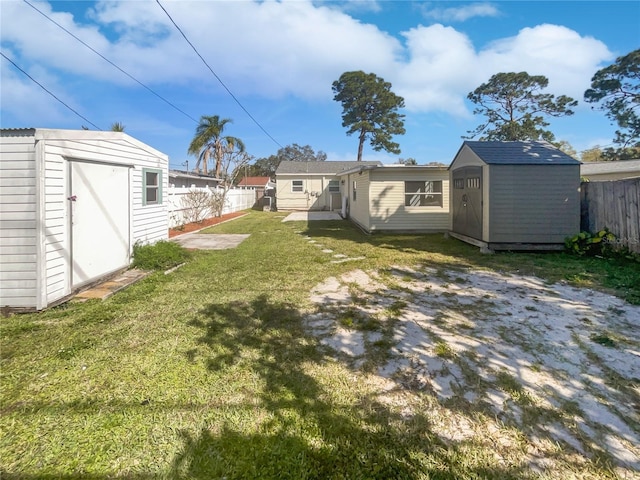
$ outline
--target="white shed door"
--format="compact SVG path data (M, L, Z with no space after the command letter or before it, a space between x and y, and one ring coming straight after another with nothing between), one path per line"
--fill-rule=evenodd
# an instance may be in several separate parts
M69 200L71 204L71 277L72 289L129 265L130 239L129 167L77 161L71 161L71 180Z

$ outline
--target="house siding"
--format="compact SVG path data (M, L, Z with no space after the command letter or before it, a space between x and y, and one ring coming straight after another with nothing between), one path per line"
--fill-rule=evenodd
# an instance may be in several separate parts
M370 214L369 227L371 231L377 230L429 232L444 232L450 228L450 217L449 172L444 170L438 170L418 169L411 166L404 169L392 170L378 169L371 172L370 195ZM436 181L442 181L442 189L443 203L442 207L405 207L405 181L417 181L415 180Z
M33 307L38 302L38 238L37 219L38 205L36 158L33 136L3 137L0 146L0 306Z
M276 183L276 190L277 206L278 210L319 210L338 209L341 205L332 205L328 188L330 180L339 180L339 176L331 175L282 174L277 176ZM292 192L292 184L293 180L303 180L303 192ZM314 196L312 193L318 193Z
M491 243L563 243L565 238L578 232L580 216L579 179L579 165L565 165L546 166L534 165L492 165L490 169L489 193L490 215L488 226L487 241Z
M168 238L168 207L165 198L169 183L167 166L168 162L167 157L147 147L130 143L124 139L102 140L73 140L65 138L47 139L47 154L58 155L69 159L88 160L97 162L121 164L131 166L130 183L129 187L131 207L131 249L136 242L143 243L153 243ZM142 174L144 168L150 168L162 170L162 203L155 205L143 205L143 181Z
M350 219L369 232L371 226L370 221L370 172L365 170L362 174L354 174L348 175L349 213ZM356 200L353 199L353 189L354 181L356 184Z

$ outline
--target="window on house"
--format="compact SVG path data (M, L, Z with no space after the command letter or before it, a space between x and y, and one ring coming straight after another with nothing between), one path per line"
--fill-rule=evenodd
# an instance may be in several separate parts
M162 203L162 191L161 187L162 183L162 173L160 170L150 169L143 169L143 205L153 205Z
M291 190L292 192L296 192L300 193L303 192L304 185L303 184L303 180L294 180L292 181Z
M340 185L338 180L330 180L328 185L328 189L329 193L339 193L340 191Z
M352 190L353 194L352 193L353 201L356 201L356 185L357 185L356 181L353 181L353 186Z
M432 206L443 207L442 181L405 181L405 206L416 207Z

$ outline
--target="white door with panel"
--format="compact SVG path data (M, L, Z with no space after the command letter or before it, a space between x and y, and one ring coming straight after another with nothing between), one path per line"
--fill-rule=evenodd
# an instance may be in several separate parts
M70 160L70 193L69 197L71 216L71 287L76 288L129 265L130 253L130 203L129 182L130 168L126 166L87 162Z

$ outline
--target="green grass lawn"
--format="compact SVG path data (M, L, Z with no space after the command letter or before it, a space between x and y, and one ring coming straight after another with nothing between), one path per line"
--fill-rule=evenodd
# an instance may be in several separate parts
M445 441L440 437L431 412L439 410L445 418L448 410L427 393L407 392L407 400L423 413L406 418L399 409L379 400L379 379L323 354L315 338L303 330L303 316L314 308L309 301L310 290L321 281L355 269L384 269L396 265L426 265L438 269L480 268L530 275L610 291L634 303L640 303L640 267L637 263L578 258L562 254L480 254L478 249L440 235L365 235L346 222L281 223L282 214L251 212L246 217L211 228L208 233L251 233L250 237L234 250L196 252L187 264L170 274L156 273L107 300L66 304L42 313L17 315L1 319L0 465L2 478L183 478L187 479L240 478L447 478L539 478L521 459L528 445L520 431L511 431L512 445L499 447L479 440ZM606 462L563 461L557 478L615 478L615 473ZM337 253L365 259L333 263L333 257L304 239L305 234Z

